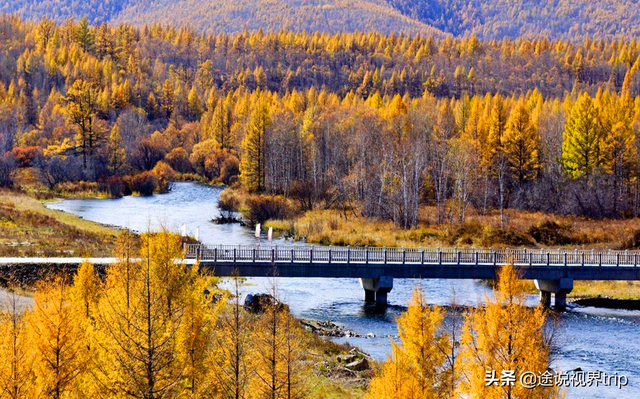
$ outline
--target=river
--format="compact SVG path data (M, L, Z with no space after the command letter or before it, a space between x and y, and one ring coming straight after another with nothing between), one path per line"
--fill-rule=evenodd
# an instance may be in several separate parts
M405 308L414 287L421 286L429 303L448 306L454 295L458 304L474 305L490 292L485 284L472 280L394 280L394 287L388 297L390 305L383 314L372 314L363 307L363 292L357 279L251 278L243 288L243 292L267 292L275 284L282 300L288 303L294 316L322 320L330 320L363 336L359 338L341 338L336 340L357 346L381 361L390 353L389 339L397 334L395 320ZM567 398L621 398L625 399L640 398L640 311L611 310L571 306L569 310L561 315L555 343L554 368L565 371L580 368L586 371L599 371L611 374L616 373L628 377L629 385L620 389L616 387L594 387L572 388L567 391ZM183 222L192 236L199 228L200 240L207 244L257 244L252 230L237 224L217 225L210 220L219 215L217 204L222 189L209 187L193 183L174 183L170 193L145 197L127 197L109 200L99 199L63 200L46 204L50 208L72 213L92 221L123 227L140 232L164 226L178 232ZM537 303L537 296L531 294L527 301L532 305ZM274 243L289 244L293 243L279 238ZM266 243L264 237L260 241Z

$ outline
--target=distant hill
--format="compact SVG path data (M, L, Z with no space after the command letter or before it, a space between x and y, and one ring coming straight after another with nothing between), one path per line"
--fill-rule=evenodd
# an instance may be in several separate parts
M459 36L474 34L478 37L488 39L508 37L535 37L546 36L550 38L578 39L590 36L605 37L621 36L630 37L640 37L640 3L636 0L387 0L388 4L408 16L446 32Z
M640 37L640 2L635 0L378 0L4 0L0 6L0 12L16 13L25 18L38 19L44 15L59 21L69 17L80 18L86 15L90 22L95 24L107 21L133 23L138 25L158 22L193 27L206 32L236 32L244 29L253 30L260 28L273 31L284 29L331 32L376 30L382 32L437 34L444 32L459 36L475 35L484 39L546 36L550 38L577 39L593 36L609 38L613 36Z
M140 25L158 22L180 26L190 26L208 33L220 32L233 33L244 29L277 31L282 29L331 32L350 31L369 31L374 30L386 33L394 32L416 34L416 33L440 35L442 33L424 23L404 15L383 0L83 0L5 0L0 6L0 12L15 13L22 17L30 19L38 19L45 15L50 18L60 21L70 17L79 18L86 16L91 23L96 24L107 21L114 22L125 22Z

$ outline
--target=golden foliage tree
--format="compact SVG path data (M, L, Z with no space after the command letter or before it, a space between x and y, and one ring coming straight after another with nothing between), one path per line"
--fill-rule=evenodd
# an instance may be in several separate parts
M447 364L447 354L443 349L449 346L449 337L441 331L445 311L441 307L427 305L420 290L416 289L407 311L398 320L399 343L392 342L392 353L387 361L383 364L381 372L372 380L368 398L437 398L445 395L448 389L446 382L449 371Z
M83 330L73 317L74 313L71 304L70 290L66 277L60 276L53 281L40 283L34 297L34 308L28 315L32 343L36 358L35 367L37 378L35 383L40 396L56 399L66 397L72 392L77 391L78 376L82 373L89 359L86 338Z
M549 369L550 342L545 331L546 316L541 305L534 308L528 308L525 304L525 293L523 281L518 278L515 267L508 265L500 269L497 286L492 297L485 297L486 305L471 311L466 318L461 339L461 350L458 358L463 377L460 386L460 392L464 397L475 398L554 398L559 393L552 387L538 387L531 389L524 387L520 382L520 376L525 372L533 372L538 376ZM515 383L499 383L488 386L485 377L493 371L499 380L505 371L514 371Z
M108 395L122 395L149 399L165 397L177 393L183 374L185 361L177 352L179 334L185 309L184 299L189 287L191 271L174 260L182 258L180 238L166 231L143 234L139 262L122 264L109 270L104 291L99 304L101 311L97 323L97 338L101 350L98 356L100 385Z
M7 294L7 302L1 305L5 307L0 312L0 357L1 361L0 366L0 398L20 399L34 397L34 390L35 374L33 369L34 361L34 353L31 349L28 333L28 325L25 319L24 307L20 306L18 294L14 290L10 290Z
M508 120L505 133L502 140L503 150L511 172L512 178L520 184L535 178L541 166L540 161L540 138L533 124L528 110L523 102L519 102L512 111Z
M251 191L263 191L265 183L265 144L267 129L270 124L270 113L268 100L265 94L259 93L250 116L249 123L242 144L243 155L240 166L241 179L247 188Z

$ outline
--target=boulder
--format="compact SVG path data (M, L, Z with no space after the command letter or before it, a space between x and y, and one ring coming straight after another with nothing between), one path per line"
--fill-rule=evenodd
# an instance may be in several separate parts
M256 313L264 313L268 307L276 307L278 311L288 311L288 306L282 303L271 295L267 294L248 294L245 299L244 304L244 309L249 312Z

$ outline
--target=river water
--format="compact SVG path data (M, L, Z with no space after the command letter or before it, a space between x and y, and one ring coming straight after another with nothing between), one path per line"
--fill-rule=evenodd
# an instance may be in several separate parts
M388 297L390 305L383 314L370 313L363 305L363 292L357 279L251 278L242 288L244 293L269 292L274 283L282 300L288 303L294 316L322 320L329 320L363 336L335 339L339 342L349 342L383 361L390 351L389 339L396 335L396 319L405 308L414 287L421 286L429 303L448 306L455 295L455 302L462 305L475 305L491 292L484 283L472 280L407 280L395 279L393 288ZM640 311L610 310L573 306L559 318L553 368L561 370L573 370L579 368L586 371L599 371L610 374L616 373L627 376L630 384L620 389L616 387L593 387L571 388L567 390L567 398L640 398ZM72 213L92 221L123 227L140 232L157 229L162 225L178 233L183 222L192 236L198 228L201 241L207 244L254 244L258 242L251 229L236 224L218 225L210 221L219 215L217 204L222 189L190 183L174 183L170 193L148 197L129 197L107 200L63 200L47 204L50 208ZM537 303L537 296L531 295L527 301L532 305ZM283 239L274 239L275 244L293 244ZM259 241L266 245L264 237Z

